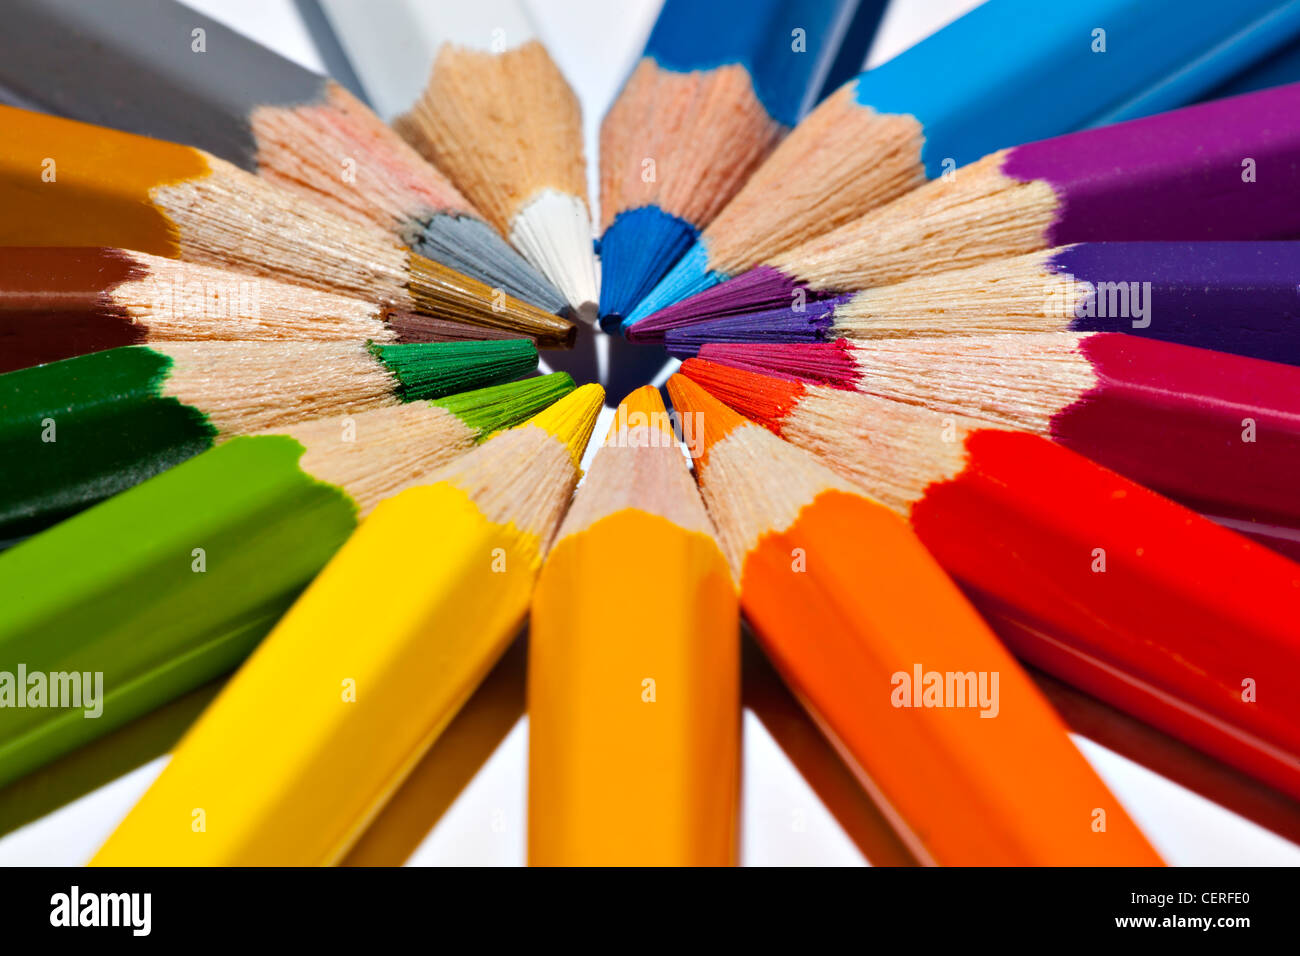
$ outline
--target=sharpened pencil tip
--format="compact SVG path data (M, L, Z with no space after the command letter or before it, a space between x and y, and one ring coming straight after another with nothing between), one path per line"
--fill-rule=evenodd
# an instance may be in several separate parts
M842 338L830 343L793 343L754 344L710 343L701 346L695 356L700 360L749 371L778 376L787 376L852 390L863 377L863 372L854 359L852 345L848 340Z
M455 415L478 433L480 440L485 440L499 430L513 427L527 420L575 389L574 383L568 373L558 372L452 395L433 403Z
M525 375L537 366L537 348L529 340L513 339L417 344L368 344L369 353L394 377L397 393L405 400L432 399L473 388L478 388Z
M703 387L679 372L668 379L667 388L674 407L680 415L697 414L699 424L694 433L701 444L700 465L706 465L711 448L736 429L750 423L742 416L709 393Z
M576 327L571 321L511 296L501 289L488 287L479 281L412 252L408 254L410 277L410 291L418 311L442 319L449 319L532 338L542 347L570 347L576 338Z
M658 389L650 385L645 385L629 393L620 404L620 408L626 408L628 412L638 411L647 413L662 412L667 411Z
M600 385L588 384L579 387L529 420L525 424L541 428L555 437L565 445L576 469L585 451L597 418L604 405L604 390Z
M606 437L607 444L617 440L620 431L636 427L645 427L658 428L675 441L676 437L663 400L659 390L651 385L645 385L628 394L619 405Z
M601 237L602 277L600 311L602 316L627 316L653 290L668 270L697 240L699 233L694 225L653 205L620 211Z
M715 362L694 358L683 362L680 373L713 397L746 418L779 433L781 421L797 406L806 389L804 383L792 377L778 374L765 374L723 365Z
M581 317L594 316L598 295L590 218L585 203L577 197L547 189L540 193L518 212L511 224L510 241L532 265L550 280Z

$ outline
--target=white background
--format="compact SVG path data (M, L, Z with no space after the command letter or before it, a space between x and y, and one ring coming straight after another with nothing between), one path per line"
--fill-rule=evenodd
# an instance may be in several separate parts
M1091 742L1075 740L1169 863L1186 865L1300 865L1300 848ZM745 713L741 860L747 865L852 865L866 862L754 716ZM527 0L542 38L583 102L593 210L597 201L596 176L597 133L600 120L639 53L658 9L659 0ZM416 865L478 864L515 866L524 863L524 843L527 719L519 723L427 837L410 862ZM85 862L165 764L163 757L37 822L0 839L0 865L79 864ZM291 0L188 0L189 4L316 71L324 68ZM882 62L973 6L977 0L895 0L887 12L867 64ZM602 420L594 434L603 435L609 424Z

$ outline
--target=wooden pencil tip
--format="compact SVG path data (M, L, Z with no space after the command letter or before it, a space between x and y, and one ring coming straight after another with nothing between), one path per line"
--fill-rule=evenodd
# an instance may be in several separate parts
M590 216L583 198L551 188L542 190L518 211L511 223L509 239L528 261L547 277L567 300L577 313L594 321L599 296L594 255L592 249Z
M700 359L689 359L682 364L680 373L704 389L712 396L745 417L778 433L782 421L798 404L807 388L800 380L785 375L760 373Z
M566 446L576 470L579 465L597 418L604 404L604 389L597 384L586 384L576 389L529 420L524 424L535 426L549 432Z
M395 334L399 343L439 343L453 341L480 340L503 340L520 338L525 333L505 329L435 317L405 310L385 309L383 319Z
M720 401L695 382L681 374L674 374L667 382L668 392L674 407L681 416L693 416L691 428L693 450L701 467L707 465L708 456L713 446L738 428L750 423L741 415Z

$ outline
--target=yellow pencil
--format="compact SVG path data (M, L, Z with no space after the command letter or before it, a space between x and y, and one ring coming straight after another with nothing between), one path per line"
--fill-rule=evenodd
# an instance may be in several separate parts
M557 527L579 475L578 463L604 399L600 387L587 384L520 426L500 434L438 473L433 483L409 488L378 506L299 599L178 747L168 766L91 862L100 865L325 865L339 861L487 674L525 619L544 547Z
M354 867L400 867L411 857L525 713L526 639L522 636L514 642L402 784L341 861L339 865Z
M628 396L567 517L539 579L531 617L528 695L530 737L528 853L532 865L726 865L735 864L740 731L738 602L732 578L657 391L648 385Z

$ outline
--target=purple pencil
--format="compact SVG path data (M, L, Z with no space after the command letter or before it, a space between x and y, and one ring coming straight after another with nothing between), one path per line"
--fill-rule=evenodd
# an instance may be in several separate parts
M1111 241L1258 240L1300 237L1300 84L1293 84L997 151L831 232L779 255L738 277L649 316L627 330L632 341L660 341L667 330L703 320L785 308L805 309L807 302L1073 243Z
M1120 332L1300 366L1300 241L1080 243L998 260L983 265L917 277L898 283L765 311L708 320L668 330L664 341L671 353L689 358L707 343L820 343L846 339L858 341L924 336L975 336L1010 333L1075 332Z

